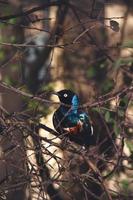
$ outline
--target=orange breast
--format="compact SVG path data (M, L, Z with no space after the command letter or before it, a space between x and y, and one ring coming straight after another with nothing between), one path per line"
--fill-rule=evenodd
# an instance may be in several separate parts
M63 129L67 131L71 134L76 134L80 132L82 128L83 123L80 121L79 121L76 126L68 128L65 128Z

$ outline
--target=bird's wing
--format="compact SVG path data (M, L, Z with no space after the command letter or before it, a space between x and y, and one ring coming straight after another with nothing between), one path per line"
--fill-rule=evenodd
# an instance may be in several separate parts
M86 114L88 113L82 112L79 114L80 121L84 124L82 124L83 128L87 129L90 128L90 134L93 135L94 133L94 132L93 128L92 123L88 115Z

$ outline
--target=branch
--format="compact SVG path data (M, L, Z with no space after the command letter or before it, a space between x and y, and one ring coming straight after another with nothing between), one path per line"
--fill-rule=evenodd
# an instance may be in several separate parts
M71 5L69 5L73 12L76 18L80 24L82 29L83 29L83 33L84 32L86 31L86 33L89 38L89 40L90 38L94 45L95 44L97 46L98 50L103 52L103 53L106 57L107 58L113 63L114 61L106 52L105 50L101 49L101 48L97 43L91 34L87 31L86 30L86 28L82 22L78 14L76 8L75 10L75 6Z
M96 102L94 102L90 104L90 102L88 102L84 104L83 104L78 108L88 108L88 107L90 108L98 106L100 106L117 98L119 98L127 95L128 93L133 91L133 87L131 84L131 86L124 88L117 92L113 93L109 93L105 95L99 97ZM39 97L41 96L36 96L29 93L27 93L21 90L14 87L8 85L4 82L0 81L0 86L2 86L2 87L18 94L29 98L29 99L38 101L42 103L49 104L61 105L65 105L66 107L70 107L69 105L57 102L55 102Z
M36 100L43 103L50 104L59 104L57 102L53 102L49 100L44 99L38 96L35 96L29 93L27 93L21 90L14 87L10 86L5 83L0 81L0 86L1 86L6 89L8 89L8 90L16 93L25 97L27 97L31 99L32 100Z
M39 137L34 137L36 136L32 134L32 137L35 149L35 155L38 168L39 174L42 180L42 184L44 185L43 189L44 188L52 200L63 200L59 193L60 192L56 189L55 188L53 184L52 179L51 179L49 170L45 163L44 157L43 156L43 152L41 146L41 141ZM36 131L37 133L38 131L38 127L35 127ZM34 128L33 126L33 130L34 132Z
M63 0L58 0L54 2L49 1L42 4L41 6L35 7L26 11L20 12L15 14L3 16L0 17L0 20L8 20L13 18L17 18L23 16L28 16L28 15L37 11L45 9L52 6L60 6L64 4L67 5L67 1Z

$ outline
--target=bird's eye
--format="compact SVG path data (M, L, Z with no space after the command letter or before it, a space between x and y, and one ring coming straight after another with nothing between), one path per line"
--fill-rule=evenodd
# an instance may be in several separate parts
M66 98L68 96L65 92L64 97Z

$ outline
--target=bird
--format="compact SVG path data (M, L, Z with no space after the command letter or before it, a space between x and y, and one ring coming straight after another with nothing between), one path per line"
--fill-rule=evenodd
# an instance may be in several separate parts
M88 115L83 109L81 109L79 98L77 94L71 90L67 89L64 89L57 92L52 93L56 95L57 95L61 104L60 105L54 113L53 116L53 123L54 127L58 134L64 136L65 138L69 138L69 140L73 142L82 146L87 147L93 144L94 137L93 126L89 116Z

